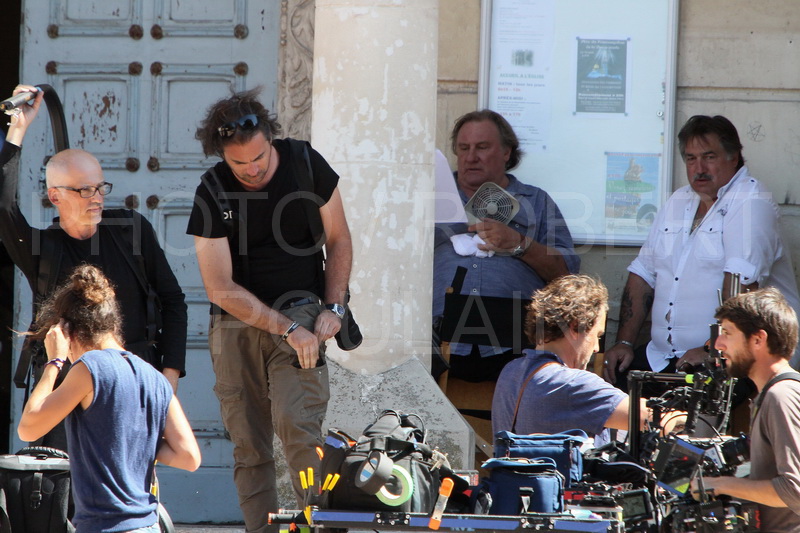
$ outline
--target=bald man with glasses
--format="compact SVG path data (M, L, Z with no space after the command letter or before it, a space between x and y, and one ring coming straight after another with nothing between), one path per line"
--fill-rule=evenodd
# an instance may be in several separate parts
M36 303L45 300L78 264L86 263L98 266L114 284L123 314L122 332L126 349L145 359L164 374L176 391L179 377L185 374L187 311L183 293L149 222L136 212L122 209L104 210L104 197L112 191L112 184L106 182L99 161L87 151L72 149L64 150L52 156L46 166L47 197L59 214L50 227L43 229L31 227L19 208L17 160L26 131L37 115L44 95L34 86L18 86L13 93L38 92L35 99L19 108L19 113L10 117L8 136L0 154L0 237L12 259L29 281ZM67 445L62 431L57 428L43 439L42 444L64 449ZM32 360L34 379L37 380L46 359L39 357L35 346L26 345L26 349L34 352Z

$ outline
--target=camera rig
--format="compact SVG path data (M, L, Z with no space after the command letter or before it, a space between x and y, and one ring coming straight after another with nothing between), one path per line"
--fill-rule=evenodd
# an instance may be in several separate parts
M703 363L693 369L694 373L665 373L638 371L631 371L628 376L630 400L629 423L630 429L639 427L643 386L648 383L669 385L669 389L659 397L648 400L647 405L653 412L649 430L644 432L631 431L629 435L629 451L633 457L638 458L652 450L642 449L649 436L664 429L662 423L666 414L685 411L686 417L683 432L687 435L694 435L698 419L702 415L717 417L717 424L711 428L717 436L727 425L732 405L732 395L736 379L727 377L724 367L724 361L720 352L713 347L719 334L719 323L710 325L709 353Z
M722 434L728 425L736 380L726 374L722 354L713 347L719 332L719 323L710 325L711 330L708 353L703 363L693 368L693 373L666 373L635 371L629 372L630 413L629 428L639 428L643 391L645 384L655 384L666 390L661 395L647 400L645 404L652 412L651 420L644 431L631 430L628 435L628 453L631 458L654 473L657 487L651 493L655 518L651 523L661 524L661 531L689 531L698 532L727 531L742 532L755 531L756 514L754 505L736 501L726 497L701 494L699 502L690 494L690 482L696 475L705 476L733 475L738 466L749 459L749 439L744 435L734 437ZM685 413L686 419L680 438L674 433L665 434L665 427L671 419ZM709 427L712 436L695 436L699 420Z

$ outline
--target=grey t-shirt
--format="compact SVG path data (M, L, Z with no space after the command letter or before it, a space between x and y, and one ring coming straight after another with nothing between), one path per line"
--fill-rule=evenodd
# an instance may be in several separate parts
M551 434L573 429L581 429L590 434L598 434L603 430L608 419L618 405L627 395L595 374L585 370L568 368L554 353L525 349L524 356L507 364L498 379L492 407L493 433L506 430L521 434L546 433ZM559 363L546 366L537 372L526 386L520 405L515 428L512 428L514 410L522 384L531 373L549 361Z
M800 532L800 381L785 380L777 383L768 390L759 409L754 418L751 430L751 462L750 479L757 480L771 479L777 493L786 504L788 508L777 508L760 505L761 530L777 533Z

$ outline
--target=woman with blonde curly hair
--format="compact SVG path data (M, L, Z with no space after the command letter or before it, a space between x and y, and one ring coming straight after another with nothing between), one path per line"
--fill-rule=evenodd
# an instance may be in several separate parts
M67 442L71 460L72 491L75 507L73 522L79 532L126 532L157 533L157 501L148 489L152 480L154 461L190 471L196 470L200 463L200 451L187 419L167 379L150 365L132 353L125 351L120 331L122 321L114 290L109 281L96 266L82 265L76 268L65 283L39 308L36 331L28 332L35 338L43 338L48 359L41 378L26 403L18 428L18 436L25 441L35 441L66 417ZM59 371L68 360L73 363L63 382L54 389Z
M598 434L605 428L628 429L628 396L585 368L593 353L599 352L599 339L604 333L607 310L608 291L600 281L585 275L570 275L558 278L533 294L526 321L526 334L536 350L524 350L524 356L507 364L498 380L492 408L493 432L506 430L521 434L544 433L557 433L572 429L581 429L590 434Z

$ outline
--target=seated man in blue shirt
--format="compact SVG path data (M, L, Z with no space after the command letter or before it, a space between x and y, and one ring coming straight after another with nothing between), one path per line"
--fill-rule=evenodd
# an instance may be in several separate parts
M488 109L469 113L457 119L451 136L452 148L457 157L457 169L454 176L461 199L465 205L483 183L493 182L519 200L520 208L508 225L486 217L476 224L437 224L434 238L433 305L434 330L444 311L444 296L459 265L467 269L463 292L476 295L509 298L528 298L533 292L559 276L579 272L580 261L574 250L571 235L559 209L550 196L540 188L522 183L508 171L519 165L522 155L519 141L510 124L499 114ZM518 354L507 353L508 347L453 344L451 348L450 376L472 381L494 380L506 362ZM478 254L464 256L456 252L449 237L466 233L477 234L485 244L478 245Z
M572 429L581 429L591 435L597 435L606 428L627 430L629 425L629 396L593 373L585 370L592 355L599 351L599 338L603 335L606 319L608 291L602 283L586 275L569 275L555 280L534 294L526 322L526 333L537 349L524 351L524 356L507 364L498 379L492 407L493 433L505 430L520 434L557 433ZM643 417L647 410L642 408Z

